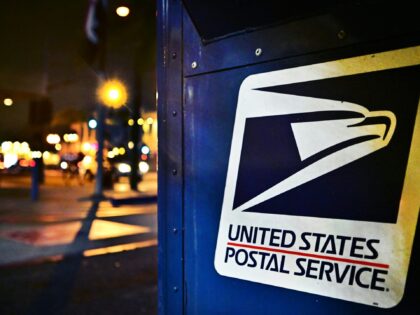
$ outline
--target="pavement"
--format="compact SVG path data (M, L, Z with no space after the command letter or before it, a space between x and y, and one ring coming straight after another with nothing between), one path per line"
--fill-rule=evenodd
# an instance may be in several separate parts
M157 231L156 202L113 207L109 201L95 202L87 198L93 194L93 183L86 183L82 186L76 181L67 186L55 172L48 172L46 178L46 183L40 187L40 200L32 201L29 196L30 179L26 177L1 178L0 186L0 314L155 314L157 309ZM156 196L156 172L145 175L144 181L140 183L138 192L131 192L128 188L128 182L120 182L104 194L109 198L140 198L144 196Z

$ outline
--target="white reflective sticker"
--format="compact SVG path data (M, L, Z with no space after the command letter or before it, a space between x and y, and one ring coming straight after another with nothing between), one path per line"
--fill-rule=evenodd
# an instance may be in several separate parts
M420 133L419 110L420 46L375 54L253 75L246 78L240 88L230 153L215 259L215 268L220 275L386 308L396 306L403 296L420 204Z

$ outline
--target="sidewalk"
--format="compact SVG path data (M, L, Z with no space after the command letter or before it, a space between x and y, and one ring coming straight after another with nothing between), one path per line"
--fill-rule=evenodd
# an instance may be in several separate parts
M122 205L128 205L155 203L157 202L157 173L155 172L145 174L143 179L138 186L137 191L133 191L128 189L129 185L128 178L125 178L125 181L118 183L114 184L113 190L106 191L105 195L114 207L118 207Z
M32 202L29 197L29 187L23 184L28 182L19 178L18 185L7 184L3 180L0 193L0 314L155 314L157 309L157 229L156 204L138 205L114 207L107 201L96 203L86 199L93 193L93 183L81 186L75 183L66 187L57 179L47 179L46 184L40 187L40 201ZM132 195L143 195L156 193L156 183L152 173L140 186L143 191L133 194L121 186L121 190L116 192L107 191L107 195L127 196Z
M93 184L81 186L74 184L70 186L59 185L53 180L47 178L45 185L41 186L40 193L40 201L30 201L28 187L15 187L5 188L4 182L0 192L0 253L0 266L13 264L42 259L56 259L71 253L85 252L89 255L89 250L99 249L124 244L129 244L146 241L143 245L149 244L156 245L156 204L138 205L114 208L109 201L102 202L97 206L91 226L84 240L75 242L76 238L94 205L87 197L91 196L93 192ZM115 185L121 190L105 192L106 197L120 198L156 195L156 176L152 172L138 187L143 191L133 192L122 189L123 184ZM150 219L151 214L155 219Z

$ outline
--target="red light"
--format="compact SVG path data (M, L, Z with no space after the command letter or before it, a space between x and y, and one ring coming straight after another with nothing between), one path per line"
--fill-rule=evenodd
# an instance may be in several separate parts
M23 167L28 167L29 166L29 162L26 160L20 160L19 163L20 166Z
M141 156L141 160L146 161L147 159L147 155L143 154Z
M29 166L31 167L35 167L36 163L34 160L30 160L29 162Z

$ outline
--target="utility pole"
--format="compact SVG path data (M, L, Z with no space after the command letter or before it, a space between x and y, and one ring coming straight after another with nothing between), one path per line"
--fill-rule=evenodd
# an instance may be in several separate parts
M99 87L106 81L106 37L108 0L90 0L90 2L85 23L85 31L87 40L86 45L87 45L84 58L92 66L96 59L98 62L98 70L97 74ZM93 197L99 199L103 199L103 160L104 134L106 110L105 105L98 102L97 107L97 111L98 113L96 135L98 147L97 154L97 172L96 176L95 189Z
M136 68L136 70L134 82L133 101L131 104L131 118L134 119L135 123L130 129L129 135L130 141L133 141L134 146L129 152L131 169L130 176L130 186L131 190L137 190L137 186L140 180L140 175L138 174L139 166L139 149L138 145L141 138L142 127L139 125L137 120L141 117L141 75Z
M97 111L98 115L97 120L96 134L96 138L98 146L96 155L97 165L97 169L95 185L94 198L103 199L103 182L104 178L103 173L103 162L104 140L105 119L106 113L106 109L104 105L98 102L97 107ZM104 78L99 78L99 85Z

